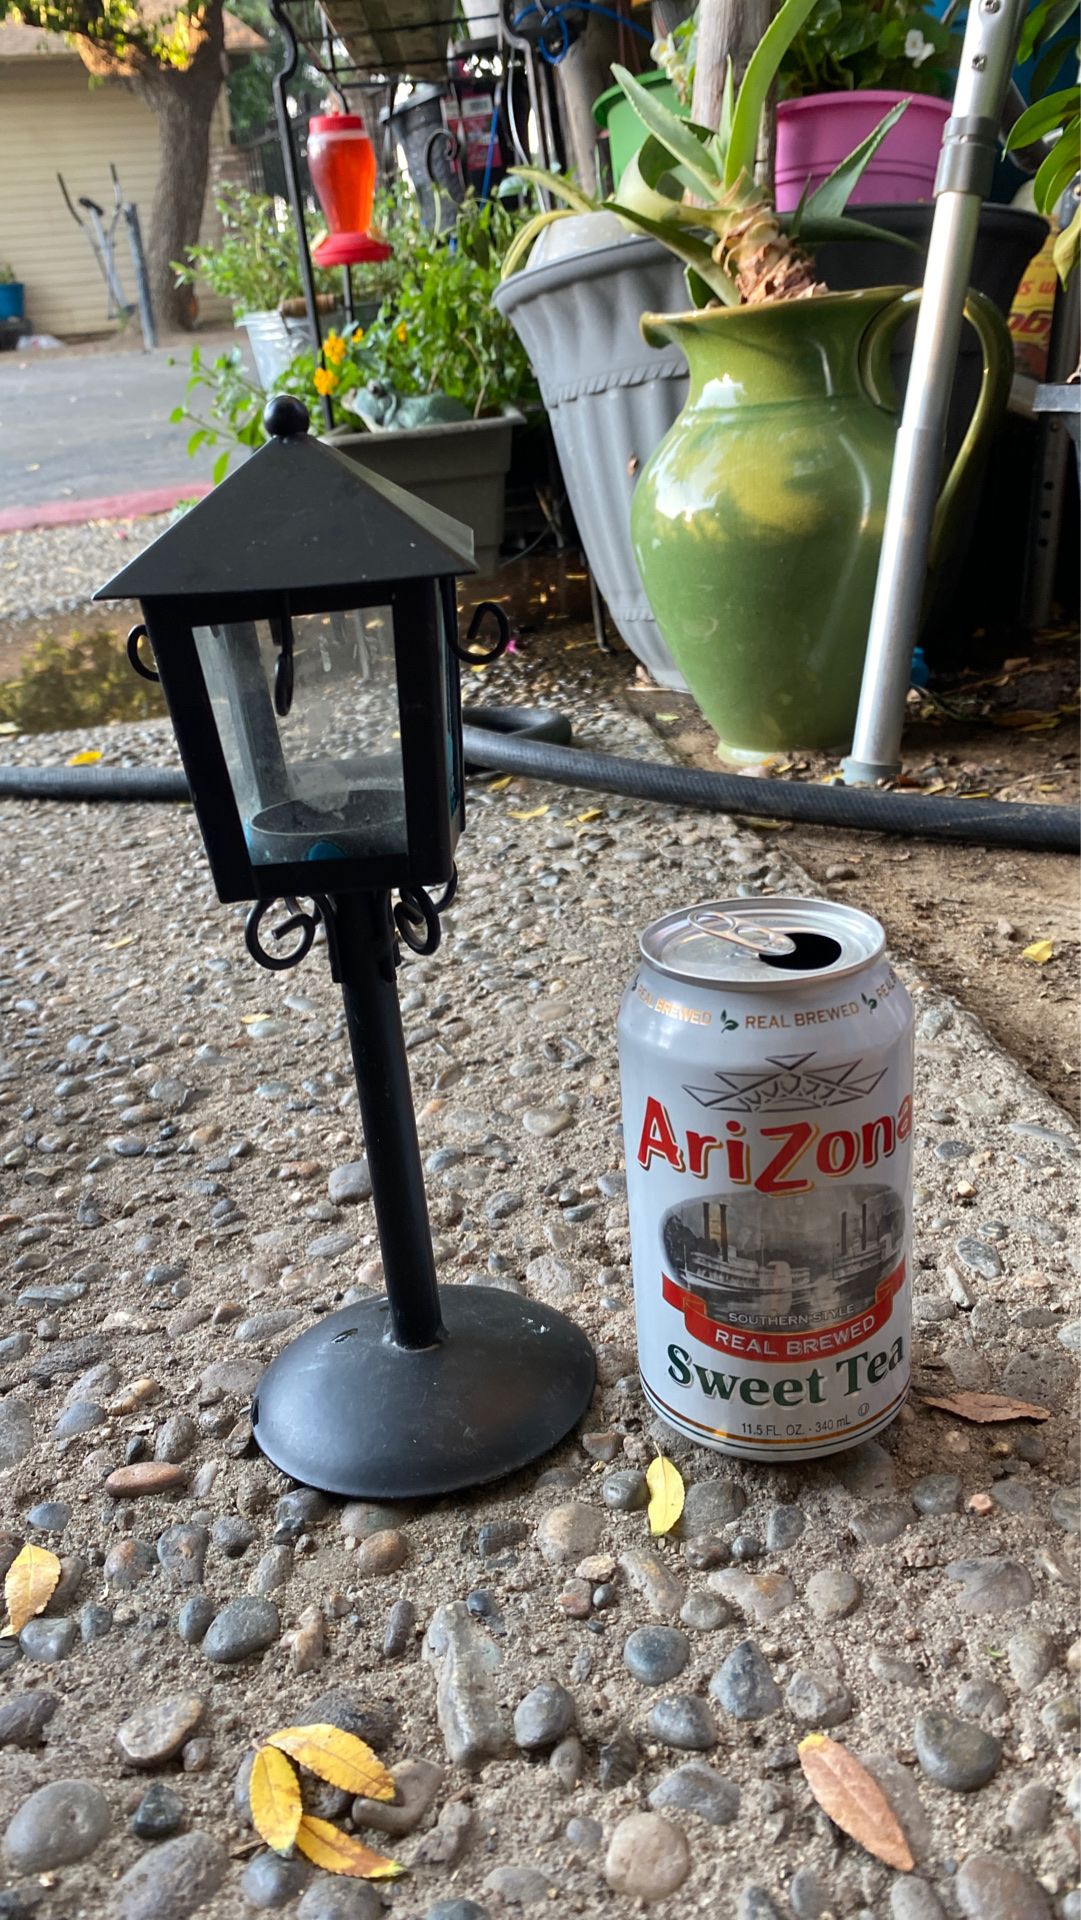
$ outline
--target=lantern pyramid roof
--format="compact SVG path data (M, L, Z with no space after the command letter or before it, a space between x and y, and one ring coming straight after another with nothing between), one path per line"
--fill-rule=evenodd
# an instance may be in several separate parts
M94 600L205 598L337 589L474 572L472 530L303 431L271 439L95 593Z

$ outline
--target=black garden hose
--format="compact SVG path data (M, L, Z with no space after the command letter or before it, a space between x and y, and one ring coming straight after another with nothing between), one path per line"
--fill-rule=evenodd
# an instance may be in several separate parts
M1074 808L980 800L919 798L888 791L762 779L613 756L570 746L570 722L553 710L493 707L465 709L463 735L467 771L501 772L685 808L909 837L1035 850L1077 852L1081 843L1081 819ZM78 801L176 801L188 798L187 780L180 769L141 768L0 767L0 797Z

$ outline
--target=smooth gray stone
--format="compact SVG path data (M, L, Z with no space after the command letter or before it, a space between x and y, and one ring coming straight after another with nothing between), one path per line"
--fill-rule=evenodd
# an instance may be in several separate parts
M248 1863L240 1880L240 1890L249 1904L258 1909L279 1909L297 1899L310 1883L313 1869L302 1859L284 1859L271 1850L255 1855Z
M666 1695L650 1707L646 1725L650 1736L666 1745L682 1750L701 1752L716 1746L719 1737L716 1722L707 1702L695 1694Z
M744 1640L733 1649L711 1681L709 1691L725 1710L738 1720L752 1721L766 1717L779 1709L782 1703L780 1691L761 1652L753 1640Z
M653 1686L662 1684L674 1678L684 1669L690 1656L690 1642L680 1628L651 1624L633 1630L626 1638L623 1648L623 1662L630 1673L643 1684Z
M0 1470L17 1465L31 1449L34 1440L32 1419L29 1408L20 1400L10 1395L0 1401Z
M910 1490L910 1497L919 1512L926 1515L943 1515L955 1513L959 1508L962 1492L962 1483L959 1475L948 1473L936 1473L925 1476L916 1482Z
M234 1663L260 1653L279 1640L281 1628L278 1609L270 1600L254 1596L243 1596L230 1602L215 1616L201 1643L201 1650L207 1658L217 1663Z
M806 1526L806 1518L800 1506L790 1504L773 1507L767 1515L765 1540L767 1549L771 1551L783 1551L793 1545L802 1535Z
M1018 1562L1006 1557L991 1557L983 1559L962 1560L948 1564L945 1569L946 1577L960 1586L961 1590L955 1601L963 1611L974 1614L998 1614L1030 1605L1035 1593L1035 1587L1027 1569Z
M742 1487L733 1480L717 1478L697 1481L687 1488L679 1528L682 1537L686 1539L713 1532L736 1520L745 1509L746 1499Z
M850 1693L840 1680L832 1676L801 1668L793 1673L785 1692L785 1705L797 1720L816 1728L826 1728L838 1725L851 1716L853 1702Z
M356 1883L348 1884L333 1881L322 1875L303 1895L296 1910L297 1920L381 1920L383 1909L380 1895L374 1886Z
M67 1616L56 1619L35 1618L25 1625L18 1636L21 1649L26 1657L40 1664L55 1664L68 1658L73 1651L78 1637L78 1628L75 1620Z
M953 1883L956 1898L965 1920L1051 1920L1052 1910L1049 1898L1037 1879L1005 1854L987 1852L971 1855L961 1864Z
M11 1746L33 1748L41 1745L44 1732L60 1704L58 1696L44 1689L33 1688L11 1696L0 1703L0 1747Z
M17 1872L41 1873L82 1860L92 1853L110 1831L112 1820L109 1804L96 1784L82 1779L61 1779L40 1788L25 1800L8 1824L3 1841L4 1857Z
M186 1920L212 1897L224 1881L229 1867L229 1856L218 1838L196 1831L166 1841L144 1853L122 1877L116 1888L118 1920Z
M648 1804L653 1811L664 1812L675 1809L696 1814L714 1826L726 1826L737 1817L740 1796L738 1787L715 1769L701 1762L690 1762L665 1775L649 1795Z
M437 1669L436 1710L450 1763L474 1768L509 1751L513 1739L510 1717L500 1703L502 1654L483 1628L473 1619L463 1601L457 1600L438 1607L425 1636L423 1658Z
M915 1723L914 1743L921 1770L936 1784L954 1791L969 1792L985 1785L995 1773L1002 1756L1002 1743L978 1726L934 1707L920 1715Z
M513 1724L515 1743L525 1751L536 1751L553 1746L576 1724L576 1708L573 1696L561 1685L551 1681L538 1684L521 1701L514 1714Z

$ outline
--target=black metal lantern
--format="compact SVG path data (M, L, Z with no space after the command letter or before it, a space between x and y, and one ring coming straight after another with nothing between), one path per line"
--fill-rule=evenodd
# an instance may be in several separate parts
M305 1332L270 1365L252 1402L253 1433L269 1459L299 1481L352 1498L445 1493L510 1471L547 1450L579 1420L593 1394L594 1358L585 1336L560 1313L493 1288L437 1288L395 978L400 937L417 952L432 953L455 882L454 849L465 819L458 658L492 658L506 641L502 610L487 606L502 635L488 654L459 654L454 576L473 570L471 533L456 522L307 436L308 414L299 401L279 395L265 413L269 442L94 596L140 599L145 621L128 639L137 670L154 673L138 649L148 637L179 745L216 888L222 901L253 900L246 933L251 956L275 970L299 963L323 921L334 976L343 989L387 1292L339 1310ZM284 901L264 946L263 919Z

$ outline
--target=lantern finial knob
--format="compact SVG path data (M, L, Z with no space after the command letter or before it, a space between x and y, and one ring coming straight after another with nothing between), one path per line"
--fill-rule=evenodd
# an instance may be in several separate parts
M280 394L273 397L264 408L263 425L268 437L280 439L302 436L308 432L310 421L308 411L302 402L292 395Z

